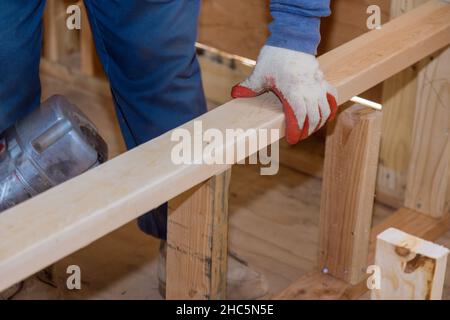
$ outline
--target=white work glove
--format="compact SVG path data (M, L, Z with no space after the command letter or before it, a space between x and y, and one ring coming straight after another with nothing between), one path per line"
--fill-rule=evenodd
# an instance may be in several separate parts
M255 69L250 77L232 89L232 98L253 97L271 91L276 94L282 103L286 119L286 139L289 144L294 144L307 137L323 126L327 121L334 118L337 108L336 98L337 94L335 89L325 80L315 56L297 51L265 45L260 53Z

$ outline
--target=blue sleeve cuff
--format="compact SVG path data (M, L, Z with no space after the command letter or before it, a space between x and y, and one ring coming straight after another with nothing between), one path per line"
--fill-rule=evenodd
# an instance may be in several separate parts
M317 54L317 48L320 42L320 17L330 15L329 0L312 1L298 0L272 0L270 8L273 20L269 27L271 34L266 43L267 45L289 49L315 55Z

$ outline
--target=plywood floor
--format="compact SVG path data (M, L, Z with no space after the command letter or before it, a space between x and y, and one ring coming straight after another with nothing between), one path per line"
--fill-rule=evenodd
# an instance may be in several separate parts
M318 230L318 218L321 183L320 179L303 174L286 166L282 166L277 176L260 176L258 166L233 166L230 202L230 250L248 263L250 267L262 273L268 282L271 293L275 294L297 278L315 267ZM20 299L161 299L157 287L156 271L159 241L145 235L138 230L135 223L132 222L83 249L59 261L55 266L58 289L38 281L34 276L26 280L22 291L14 297ZM112 157L125 150L114 116L111 99L107 97L102 97L61 82L44 74L42 78L44 97L57 93L63 94L87 113L98 125L102 134L110 144ZM82 290L73 291L65 290L66 268L73 264L80 266L82 273ZM374 223L378 223L394 210L380 205L375 206ZM444 298L450 299L450 274L448 274ZM437 242L450 247L450 232L444 237ZM290 150L282 152L296 152Z

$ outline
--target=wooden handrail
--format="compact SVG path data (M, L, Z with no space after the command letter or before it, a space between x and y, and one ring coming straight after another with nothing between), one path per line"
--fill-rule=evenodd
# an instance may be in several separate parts
M171 151L175 143L171 141L171 131L37 197L0 214L0 291L54 262L79 249L207 179L226 170L228 165L176 165L170 160ZM338 90L340 104L348 100L450 43L450 6L438 0L434 0L386 24L379 30L372 31L320 57L319 61L326 77ZM203 129L215 128L223 132L227 129L280 129L283 133L284 119L279 103L274 96L267 94L256 98L233 100L198 118L203 124ZM232 143L219 146L225 153L246 141L243 133ZM193 121L181 126L193 133Z

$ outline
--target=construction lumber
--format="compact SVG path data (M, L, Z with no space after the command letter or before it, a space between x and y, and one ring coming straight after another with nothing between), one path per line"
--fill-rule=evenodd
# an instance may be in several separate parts
M405 195L407 175L411 156L412 136L414 125L414 107L416 104L416 97L419 91L417 78L418 79L419 65L412 65L403 71L386 80L383 84L382 103L384 107L383 126L377 186L377 200L381 201L397 208L402 207L405 199ZM394 19L420 5L430 0L391 0L390 18Z
M226 285L228 246L228 193L231 174L231 169L219 175L215 176L183 193L171 201L169 207L167 246L166 281L166 299L226 299Z
M405 206L433 217L440 217L448 211L448 187L450 174L449 170L450 156L450 47L424 61L419 65L418 86L415 109L415 115L413 131L411 156L407 179L405 199Z
M319 227L319 268L337 278L353 284L357 283L366 277L367 260L374 199L381 130L382 112L358 105L354 105L339 114L335 122L329 126L326 144Z
M176 143L171 140L172 130L92 170L33 199L0 214L0 290L5 288L69 254L81 248L139 216L213 176L228 170L227 164L201 165L182 164L178 166L170 160L171 152ZM337 88L339 105L362 92L450 43L450 6L436 0L406 14L376 30L362 36L322 56L319 60L327 79ZM223 132L227 129L239 128L244 130L232 142L219 145L217 151L226 153L245 143L247 129L280 129L280 139L284 130L284 117L278 100L270 93L251 99L237 99L221 106L197 119L202 121L204 130L214 128ZM195 127L192 120L180 127L192 133ZM270 140L266 143L271 144L275 140ZM266 147L262 143L259 148Z
M433 0L383 25L381 29L369 32L321 56L320 64L325 73L327 79L334 85L339 88L339 103L343 102L388 78L425 57L435 52L449 44L450 35L448 22L450 6L439 0ZM352 75L352 81L341 77L348 72Z
M65 1L59 0L48 0L44 11L43 20L44 27L43 42L43 57L53 62L61 62L68 56L78 48L77 38L77 34L76 30L69 30L66 26L66 20L68 16L66 13L66 8L71 4L66 0Z
M373 227L371 232L368 259L368 265L373 265L375 260L375 253L376 239L379 234L390 228L395 228L423 239L430 241L434 241L447 232L450 228L450 214L447 214L440 218L433 218L427 215L405 208L401 208L381 223ZM324 274L319 271L300 278L290 286L277 295L274 299L304 299L308 297L317 297L317 293L326 292L328 298L334 300L338 300L357 299L369 291L365 279L354 285L338 279L328 274ZM320 279L320 281L314 281L315 285L311 288L311 277L314 279ZM333 288L332 292L329 288Z
M82 13L81 22L80 50L80 60L81 64L80 69L83 74L90 76L96 75L97 71L101 70L99 59L96 52L94 41L90 24L88 17L86 8L83 1L80 1L81 13Z
M385 81L383 85L383 95L382 99L383 109L383 124L376 194L379 201L386 203L394 207L402 207L405 195L407 170L409 164L411 148L411 139L414 116L413 109L415 101L417 86L417 67L413 65Z
M434 241L447 232L450 228L450 214L447 214L440 218L434 218L416 211L405 208L401 208L381 223L372 228L368 260L371 265L375 258L375 253L376 239L377 235L392 227L421 238L428 241Z
M377 236L375 264L381 271L380 288L371 290L371 296L372 300L441 300L447 263L448 249L430 242L426 241L394 228L390 228Z
M44 12L43 20L44 24L43 49L43 55L51 61L55 62L59 60L60 56L60 47L62 43L59 30L61 29L60 19L57 18L62 12L61 8L65 5L62 1L53 0L49 0L46 4L46 9Z

